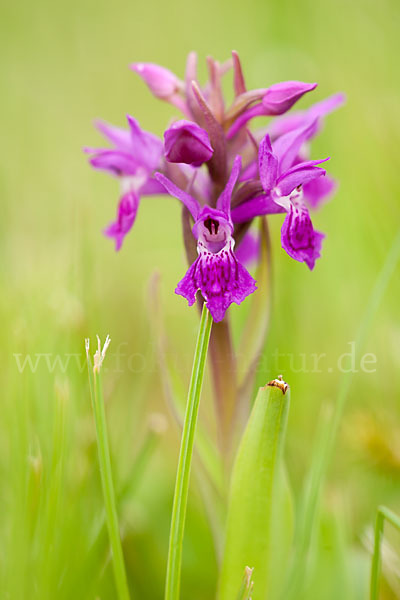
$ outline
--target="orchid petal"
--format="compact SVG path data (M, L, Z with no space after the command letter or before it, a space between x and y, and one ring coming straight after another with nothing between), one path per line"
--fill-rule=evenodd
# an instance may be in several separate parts
M89 159L89 162L94 168L108 172L113 176L134 175L138 169L138 165L129 153L116 150L100 150L96 155Z
M278 159L273 151L270 139L268 135L266 135L261 142L259 148L259 171L261 183L263 188L266 193L269 193L275 185L278 172Z
M281 233L282 248L293 258L298 261L306 263L310 270L314 269L315 262L320 256L322 241L325 236L321 233L314 230L312 224L307 208L302 204L296 205L292 204L282 226Z
M344 104L346 100L345 94L341 93L337 93L313 105L306 111L308 116L313 119L323 117L335 110Z
M300 163L288 170L279 177L276 183L276 187L281 196L287 196L298 186L303 185L313 180L326 174L325 170L317 166L318 165L328 160L327 158L322 160L309 161Z
M242 69L240 59L236 51L232 51L233 66L234 74L234 87L235 95L238 96L246 92L246 86Z
M341 93L338 93L327 98L313 105L305 111L298 111L274 120L268 125L268 132L273 139L285 134L293 130L304 126L311 120L318 119L319 121L318 126L313 134L317 133L319 129L322 120L326 115L340 107L345 101L345 95Z
M279 173L281 174L292 167L301 147L315 132L318 125L318 120L316 119L311 121L309 121L302 127L289 132L286 134L278 138L273 144L273 148L274 154L279 158Z
M151 171L158 167L161 157L163 149L162 141L156 136L140 128L138 121L128 114L127 118L130 129L132 149L132 153L142 165L150 171Z
M230 214L230 206L232 194L235 185L239 176L241 168L241 156L237 155L234 160L230 176L228 181L223 191L219 197L217 201L217 208L223 212L228 215Z
M104 230L104 234L108 237L115 239L115 247L116 251L119 251L122 245L125 236L131 229L135 221L139 203L139 196L132 190L121 197L117 211L117 217L116 221L112 223Z
M196 221L200 210L200 205L196 199L186 192L182 190L178 187L164 175L158 172L154 173L154 177L167 191L170 195L176 198L183 203L190 212Z
M197 82L197 56L196 52L189 52L187 59L185 77L185 93L186 99L189 109L193 116L196 121L203 124L204 118L194 94L192 87L192 83L193 81Z
M106 122L101 120L97 120L95 124L97 128L104 137L118 148L119 150L130 151L132 147L131 138L130 132L128 130L118 127L112 125Z

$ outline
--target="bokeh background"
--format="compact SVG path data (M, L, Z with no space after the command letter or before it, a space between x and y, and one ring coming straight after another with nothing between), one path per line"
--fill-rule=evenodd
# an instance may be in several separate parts
M325 129L313 146L313 157L331 155L329 170L341 182L336 197L315 216L316 226L327 233L322 256L313 273L289 258L279 246L280 217L271 218L274 278L272 324L258 379L260 384L281 372L292 388L286 459L296 499L310 463L322 407L334 405L340 381L337 358L350 350L364 309L400 224L399 154L400 130L399 106L400 6L398 0L276 1L128 2L24 0L3 5L0 29L2 156L0 167L1 344L0 493L0 575L2 599L115 598L106 540L95 537L103 513L93 424L84 363L84 338L110 334L112 341L104 385L117 486L134 470L136 481L122 512L123 543L133 597L154 599L162 597L170 512L180 432L169 417L157 366L155 333L149 301L149 280L156 269L161 275L161 299L172 352L187 383L199 315L172 292L185 269L178 205L171 197L144 199L134 229L118 255L100 230L113 218L119 191L115 181L88 168L82 146L100 144L92 122L97 116L122 126L127 112L138 118L143 127L160 135L175 111L152 97L140 79L127 68L131 61L154 61L183 76L186 54L196 49L200 60L200 75L205 75L204 60L208 53L223 61L234 48L240 53L249 87L262 87L288 78L319 82L319 88L301 101L302 108L339 90L347 93L347 105L327 119ZM397 268L370 329L364 351L376 355L375 371L355 373L323 495L319 532L319 563L306 598L367 598L369 559L366 536L381 502L400 513L400 373L399 272ZM192 600L213 598L217 569L213 543L198 484L194 480L188 514L182 598ZM387 527L392 554L381 598L398 598L398 536ZM156 414L167 431L153 435L156 440L141 469L135 462ZM38 354L61 357L62 364L42 357L34 369L17 367L29 354L35 363ZM213 430L212 405L205 400L201 408L203 424ZM312 370L311 354L324 354L319 373Z

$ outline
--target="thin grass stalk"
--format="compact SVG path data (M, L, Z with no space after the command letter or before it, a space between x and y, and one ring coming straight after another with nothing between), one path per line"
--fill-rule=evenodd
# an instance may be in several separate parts
M386 507L380 506L377 511L375 526L374 543L374 548L371 566L370 587L370 600L378 600L379 596L379 586L381 566L381 547L384 530L384 523L385 519L400 531L400 518Z
M109 535L112 557L112 562L114 573L116 587L119 600L130 600L119 529L115 494L113 481L105 412L101 381L99 369L92 370L91 362L88 356L88 361L89 383L95 422L97 444L99 463L105 508L107 526Z
M175 488L171 521L165 591L165 600L179 600L183 539L187 504L193 448L201 392L206 362L209 341L212 323L212 318L206 306L203 306L199 330L196 346L184 420L178 464Z

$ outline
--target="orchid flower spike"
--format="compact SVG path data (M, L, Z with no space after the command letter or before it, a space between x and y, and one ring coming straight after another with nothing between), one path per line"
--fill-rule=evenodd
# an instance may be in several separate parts
M168 102L180 114L165 131L163 140L151 133L142 129L136 119L128 114L126 130L98 120L96 126L108 143L107 147L85 148L91 166L112 176L119 181L120 193L115 218L104 230L104 234L115 242L115 250L120 250L127 235L134 225L142 198L149 195L169 194L184 205L183 234L188 261L191 265L175 291L193 304L199 291L216 321L222 320L231 303L239 304L256 289L256 283L244 265L258 261L262 248L250 228L256 218L281 214L285 215L281 230L281 245L289 256L313 269L320 256L324 234L314 229L310 211L321 206L335 191L337 184L321 165L329 159L312 159L311 142L321 131L325 118L345 102L343 94L335 94L302 110L292 110L296 103L314 90L318 84L294 80L285 81L253 89L247 88L243 67L237 52L233 52L230 60L221 64L209 56L207 60L209 80L203 85L197 78L197 55L193 52L188 55L185 74L182 79L165 67L153 63L135 62L130 68L141 77L155 98ZM233 102L228 107L223 94L223 77L231 68L233 72ZM250 130L256 118L265 120L263 128ZM102 354L98 352L98 363L101 367Z

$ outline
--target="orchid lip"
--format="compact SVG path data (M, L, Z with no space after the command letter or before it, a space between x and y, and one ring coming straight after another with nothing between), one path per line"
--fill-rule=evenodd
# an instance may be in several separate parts
M232 303L240 304L247 296L256 290L256 282L247 271L237 260L233 252L234 244L233 238L229 236L224 245L214 252L201 240L197 241L198 258L189 268L183 279L179 283L175 291L186 298L190 306L196 301L196 292L200 290L215 321L220 321L224 318L226 311Z
M226 244L232 232L229 224L224 224L216 219L209 216L196 224L196 231L198 238L206 247L208 251L214 254L219 252Z
M213 254L216 254L221 251L224 246L226 245L227 241L227 236L224 236L223 239L218 240L216 239L211 239L207 236L203 236L203 242L206 242L206 246L207 250Z

